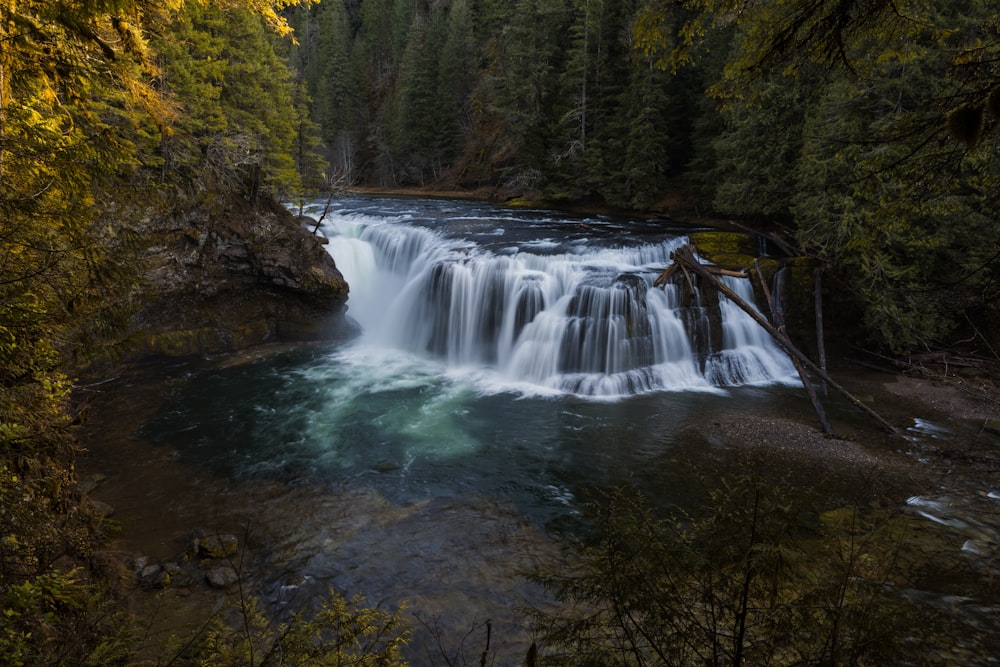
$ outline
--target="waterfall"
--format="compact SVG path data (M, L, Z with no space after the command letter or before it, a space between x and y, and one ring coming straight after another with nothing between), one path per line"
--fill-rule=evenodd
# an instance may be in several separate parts
M435 228L400 219L349 213L335 215L323 230L330 237L329 250L350 285L349 313L362 324L364 342L439 360L449 369L486 373L503 386L605 399L662 390L699 389L780 381L793 373L789 360L745 313L724 298L708 303L697 293L693 303L683 303L677 286L653 287L653 279L671 262L669 253L687 241L681 236L624 246L596 245L583 238L571 246L547 239L511 244L445 234ZM752 290L747 280L726 278L728 286L752 303ZM490 233L502 238L505 227Z

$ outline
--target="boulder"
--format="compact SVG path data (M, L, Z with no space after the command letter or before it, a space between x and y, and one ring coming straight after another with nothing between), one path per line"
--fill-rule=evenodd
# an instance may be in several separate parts
M228 588L239 581L239 576L235 569L230 565L226 564L211 568L206 573L205 577L206 581L211 587L219 589L224 589Z
M141 237L149 241L143 289L134 296L139 306L131 324L135 342L130 357L203 355L235 351L270 342L345 339L357 334L357 326L345 315L349 287L319 238L300 225L289 211L274 203L251 204L238 198L222 206L203 205L148 219L141 224Z
M161 589L166 587L170 582L170 574L165 568L157 564L149 565L142 568L138 575L138 579L140 586L144 588Z
M193 542L193 549L199 558L203 558L218 559L227 558L236 554L238 549L238 539L235 535L229 534L219 534L195 538Z

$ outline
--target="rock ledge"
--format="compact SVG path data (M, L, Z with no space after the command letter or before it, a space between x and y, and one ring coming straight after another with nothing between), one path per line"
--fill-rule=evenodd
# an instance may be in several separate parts
M243 201L235 201L220 209L202 206L145 221L142 235L152 240L147 250L148 263L144 288L137 296L139 307L132 323L133 339L131 357L204 355L230 352L272 342L344 339L356 334L356 326L345 316L348 286L318 237L302 227L290 212L275 203L252 206Z

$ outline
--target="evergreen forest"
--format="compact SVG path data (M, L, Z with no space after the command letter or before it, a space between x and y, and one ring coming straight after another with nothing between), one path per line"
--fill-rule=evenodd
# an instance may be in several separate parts
M1000 340L1000 13L986 0L0 0L0 609L0 664L128 664L131 640L113 564L99 552L110 528L84 504L74 470L79 413L72 378L95 360L106 362L120 349L143 275L144 219L197 206L223 211L235 203L293 202L358 186L478 192L502 199L519 195L553 203L734 220L777 237L822 268L846 318L861 322L858 344L891 356L950 348L997 360Z
M996 7L985 1L744 2L733 0L449 0L348 0L298 8L289 16L299 40L290 55L308 94L333 182L391 187L431 186L533 194L555 202L600 204L627 210L687 207L699 214L742 219L759 229L777 229L801 250L833 270L842 291L854 294L870 345L898 353L946 345L973 335L979 352L996 351L996 341L975 333L997 329L997 143L993 128L1000 119L997 59L1000 47Z

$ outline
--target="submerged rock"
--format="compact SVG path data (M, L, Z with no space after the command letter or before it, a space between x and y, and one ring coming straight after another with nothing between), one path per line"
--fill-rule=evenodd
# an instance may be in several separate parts
M206 573L205 577L206 581L211 587L219 589L226 589L239 581L239 575L231 565L226 564L209 569Z
M145 565L137 574L139 584L142 588L149 589L162 589L169 585L171 581L171 577L169 571L159 564Z
M231 534L221 534L194 538L193 549L197 556L201 558L208 558L217 559L226 558L235 555L238 549L238 540L236 536Z

